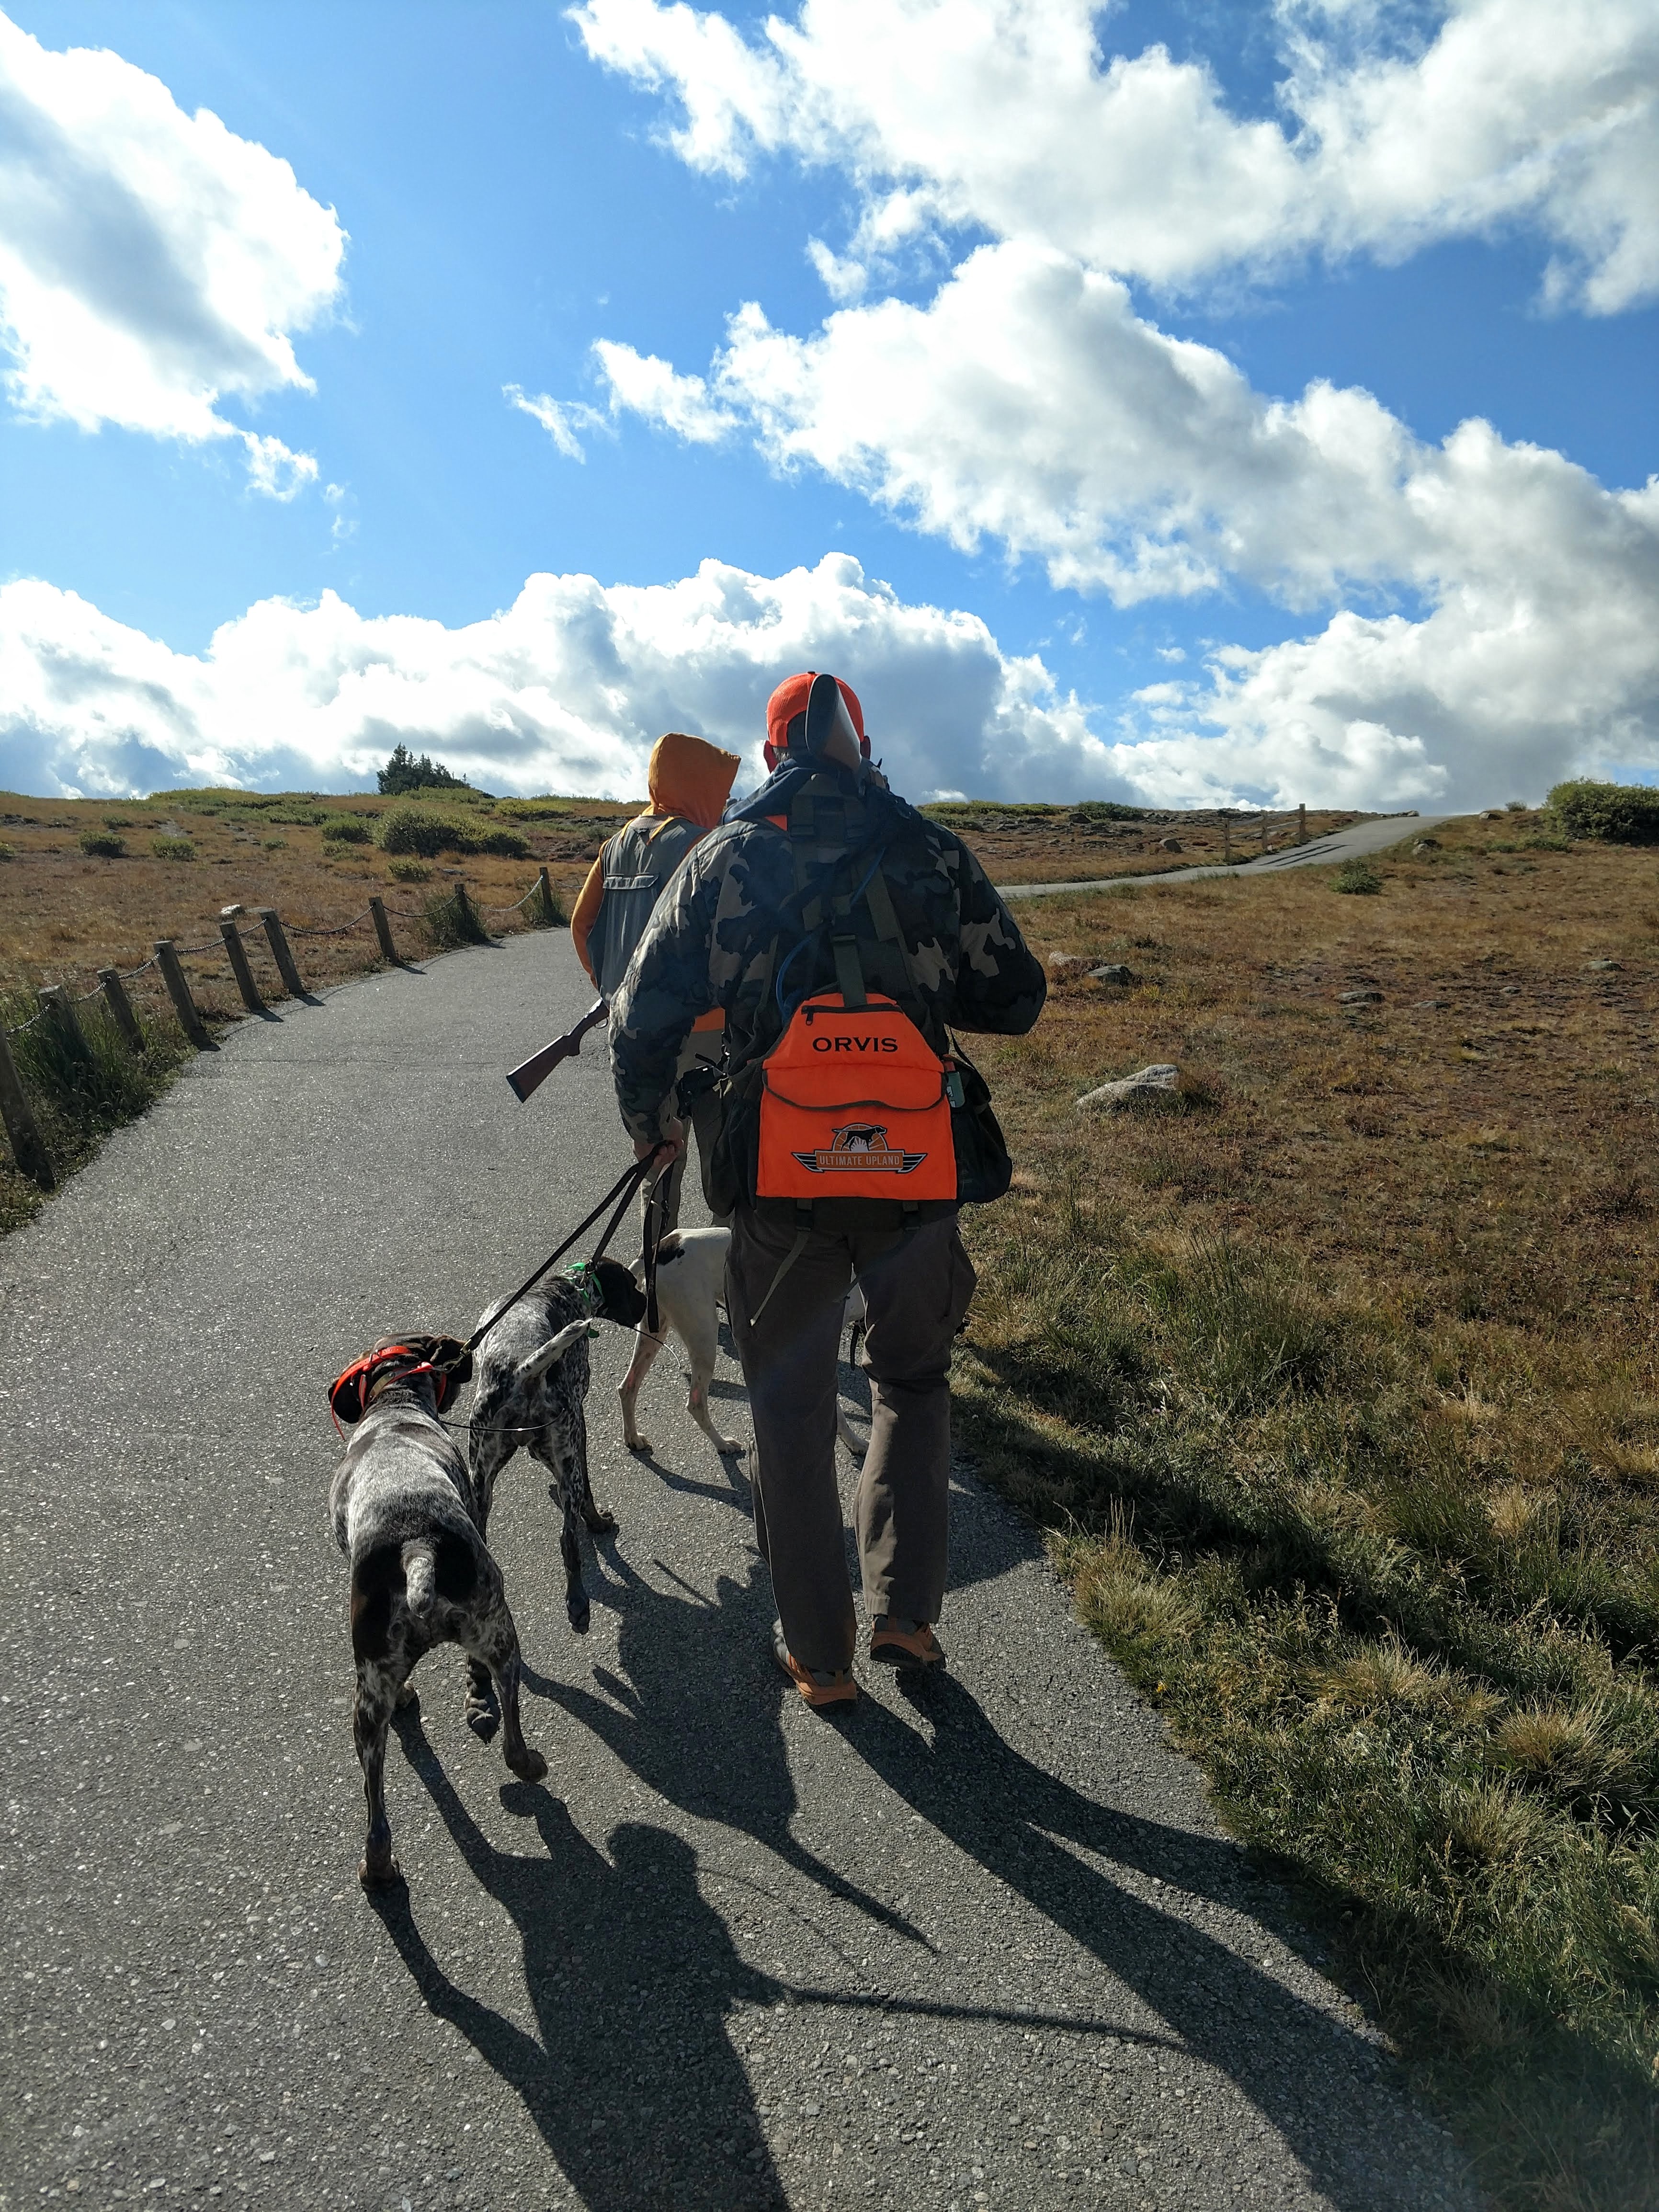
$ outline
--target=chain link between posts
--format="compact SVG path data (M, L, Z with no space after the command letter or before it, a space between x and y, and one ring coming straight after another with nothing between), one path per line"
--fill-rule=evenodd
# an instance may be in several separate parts
M372 909L367 908L343 925L319 928L290 922L282 925L287 934L313 939L342 938L372 920ZM541 895L540 878L520 899L506 906L477 904L484 914L509 914L520 910ZM153 956L131 969L113 971L122 984L134 981L160 966L159 956ZM5 1029L3 1034L9 1038L26 1034L46 1020L51 1008L43 1006L32 1018ZM174 945L173 951L181 957L221 949L223 937L190 945ZM414 910L382 906L389 919L420 922L425 916ZM234 933L246 949L259 948L264 936L262 932L237 929ZM74 1000L82 1006L104 994L101 983Z

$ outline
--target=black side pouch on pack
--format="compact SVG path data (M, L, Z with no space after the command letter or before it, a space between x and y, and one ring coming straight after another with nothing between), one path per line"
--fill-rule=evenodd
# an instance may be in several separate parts
M992 1105L989 1086L953 1038L951 1048L961 1080L963 1103L952 1106L951 1121L957 1169L957 1203L983 1205L1001 1198L1011 1186L1012 1166L1006 1143Z
M708 1156L702 1161L704 1195L712 1213L727 1218L739 1204L751 1200L755 1190L758 1153L759 1104L763 1077L763 1065L757 1060L720 1079L714 1089L720 1112L720 1132Z

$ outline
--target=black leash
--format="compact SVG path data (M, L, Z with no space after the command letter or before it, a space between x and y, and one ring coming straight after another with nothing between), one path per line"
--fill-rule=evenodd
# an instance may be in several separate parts
M657 1149L629 1167L576 1228L511 1296L497 1304L465 1342L458 1358L443 1364L447 1367L459 1364L459 1358L471 1354L504 1314L538 1283L552 1266L568 1251L615 1200L616 1206L590 1259L590 1266L602 1255L662 1147Z

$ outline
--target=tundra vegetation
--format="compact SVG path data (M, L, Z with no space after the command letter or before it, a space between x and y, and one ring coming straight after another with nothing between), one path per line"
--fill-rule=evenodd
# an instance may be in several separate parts
M981 1282L955 1376L963 1433L989 1475L1043 1525L1080 1609L1206 1770L1224 1818L1298 1881L1352 1989L1376 2007L1458 2125L1499 2206L1607 2212L1658 2203L1659 1931L1659 1401L1654 1343L1659 856L1607 838L1631 828L1595 787L1591 804L1449 826L1369 862L1376 892L1334 898L1332 869L1109 890L1021 908L1038 951L1078 953L1030 1037L978 1047L1021 1164L1012 1194L969 1221ZM494 801L462 786L420 784L386 798L185 791L124 803L0 799L0 973L8 1026L30 1018L42 982L88 990L100 965L137 966L156 937L211 940L220 904L278 907L308 982L325 986L375 963L370 933L323 937L380 891L416 954L463 928L457 881L495 931L540 863L568 902L599 846L638 806L556 798ZM1219 857L1219 818L953 802L936 807L1004 882L1143 872ZM70 1066L50 1023L13 1041L61 1166L74 1166L187 1056L161 995L132 994L152 1048L130 1061L94 1002L81 1011L96 1066ZM1183 1073L1162 1112L1084 1119L1074 1101L1104 1080L1162 1060ZM384 827L398 806L462 829L472 845L389 853ZM222 953L186 957L196 998L215 1021L240 1014ZM27 1218L36 1194L0 1167L0 1226ZM150 857L155 839L188 842L191 866ZM496 828L523 838L527 858L489 848ZM1127 987L1088 980L1106 962L1128 968ZM1234 820L1240 858L1261 841ZM254 933L255 972L277 994Z
M1298 1881L1351 1988L1375 2008L1454 2121L1497 2205L1621 2212L1659 2203L1659 1389L1655 1340L1659 856L1625 845L1571 842L1559 818L1513 810L1377 857L1376 895L1334 898L1328 869L1118 890L1021 908L1035 949L1130 966L1127 991L1066 967L1032 1035L977 1046L1020 1165L1012 1193L968 1227L981 1281L954 1377L963 1439L991 1479L1042 1523L1080 1610L1206 1771L1223 1818ZM1079 1095L1151 1062L1176 1063L1187 1081L1158 1112L1079 1115Z

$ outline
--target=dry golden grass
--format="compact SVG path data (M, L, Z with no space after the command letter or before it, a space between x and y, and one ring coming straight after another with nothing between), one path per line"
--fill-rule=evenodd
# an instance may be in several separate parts
M1659 1355L1655 1349L1659 854L1562 842L1532 817L1460 824L1379 857L1380 896L1338 896L1330 869L1102 892L1021 908L1034 948L1128 963L1139 980L1125 991L1062 970L1036 1031L980 1051L1019 1165L1010 1198L969 1222L981 1283L955 1376L963 1434L994 1480L1046 1524L1079 1607L1208 1771L1227 1819L1299 1878L1330 1923L1346 1969L1441 2094L1498 2203L1613 2212L1659 2202ZM1084 1118L1080 1094L1152 1061L1182 1068L1188 1097L1165 1113Z
M0 837L15 856L0 863L0 989L61 981L84 991L106 963L132 969L149 959L154 939L170 937L181 945L209 945L184 961L200 1004L210 1015L232 1018L240 1007L216 934L219 909L231 902L276 908L285 921L301 975L311 986L334 983L376 964L374 938L366 924L344 938L304 937L302 930L331 928L362 915L372 892L404 915L410 952L424 949L412 917L428 896L461 881L483 908L507 908L532 885L543 862L568 907L602 840L639 809L610 802L564 801L556 812L498 809L434 793L403 801L353 796L182 793L143 802L48 801L0 793ZM513 829L526 837L531 858L441 855L422 884L398 880L394 863L374 845L332 845L317 823L282 817L318 812L359 817L369 823L401 803L459 816L479 830ZM88 858L79 848L80 833L111 828L125 841L128 858ZM155 858L151 845L170 835L187 837L196 854L191 861ZM252 948L257 971L275 996L281 989L256 933ZM495 929L518 926L516 916L498 911L487 916Z
M1176 868L1247 861L1297 842L1301 827L1295 814L1234 815L1228 829L1217 811L1154 812L1137 820L1116 820L1083 806L1017 805L939 803L924 810L955 830L970 844L995 883L1006 884L1093 880L1164 872ZM1304 825L1310 840L1363 818L1352 812L1310 811ZM1179 850L1166 849L1171 839Z

